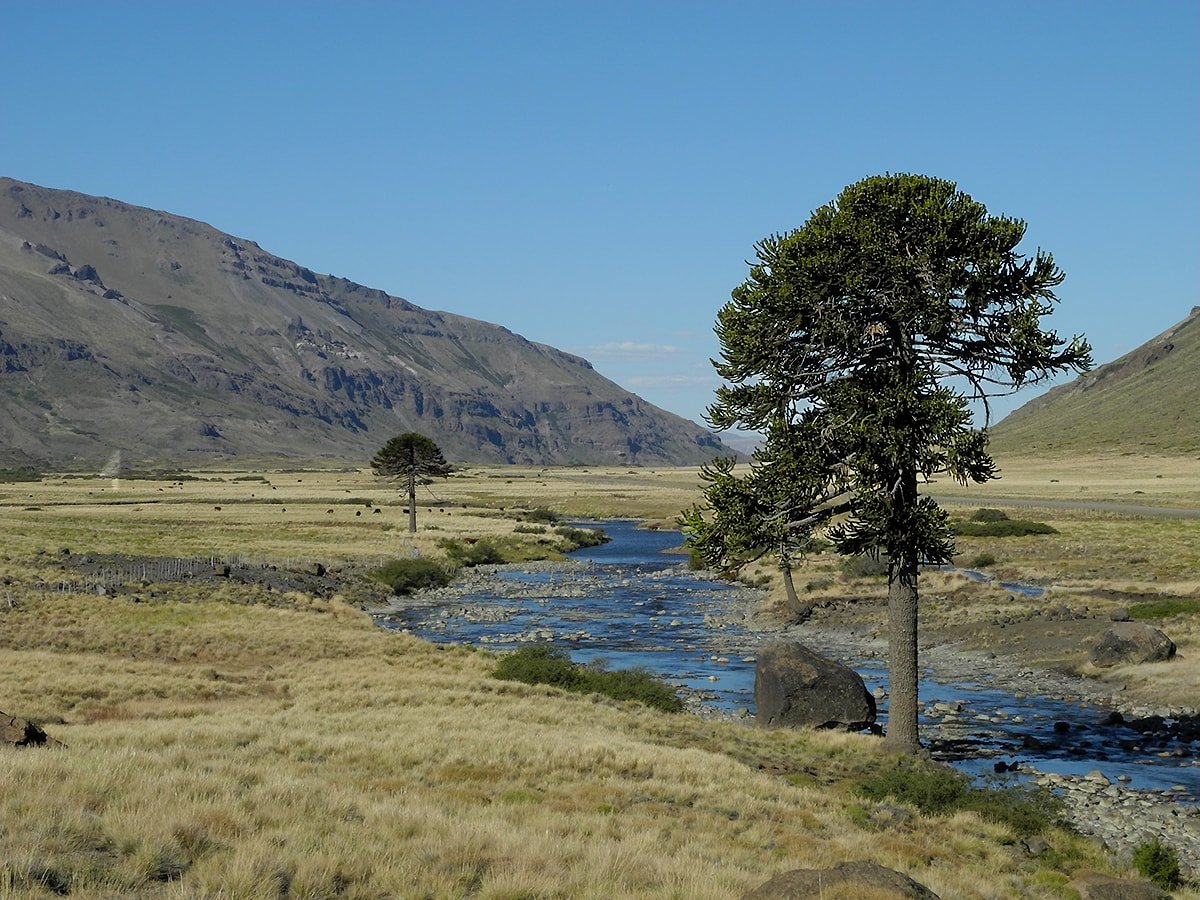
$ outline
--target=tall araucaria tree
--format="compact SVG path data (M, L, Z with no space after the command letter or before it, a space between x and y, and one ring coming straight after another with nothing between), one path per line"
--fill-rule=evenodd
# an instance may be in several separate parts
M998 477L987 447L988 399L1062 372L1086 370L1091 364L1089 344L1079 336L1067 342L1041 324L1057 302L1055 290L1065 275L1041 248L1029 257L1016 251L1026 231L1023 221L994 215L950 182L914 174L874 176L845 188L833 202L816 210L799 230L761 240L748 277L717 315L721 360L714 365L727 384L719 389L708 417L717 428L769 429L774 441L795 442L791 452L814 453L820 465L797 482L796 504L764 491L759 498L779 517L776 527L822 525L835 510L842 513L825 531L840 554L871 554L887 561L890 698L887 743L895 749L912 753L919 748L917 679L918 567L949 562L955 552L947 515L930 496L920 494L920 484L942 473L965 485ZM970 401L983 401L983 428L974 429Z
M416 531L416 486L419 480L447 476L451 470L440 449L434 441L418 433L409 432L390 439L374 456L371 465L377 475L402 479L406 482L408 499L408 529L411 534Z

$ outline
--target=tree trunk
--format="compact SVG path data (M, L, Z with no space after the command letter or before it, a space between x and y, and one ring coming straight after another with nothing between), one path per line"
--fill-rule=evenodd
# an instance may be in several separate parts
M915 754L920 748L918 729L919 706L918 689L918 607L917 566L915 560L910 559L897 563L889 582L888 614L889 626L889 700L886 744L890 750Z
M415 467L410 467L408 474L408 529L410 533L416 533L416 496L415 498L416 476Z
M786 595L787 604L792 612L800 612L800 603L795 589L791 570L789 566L785 566L781 569Z

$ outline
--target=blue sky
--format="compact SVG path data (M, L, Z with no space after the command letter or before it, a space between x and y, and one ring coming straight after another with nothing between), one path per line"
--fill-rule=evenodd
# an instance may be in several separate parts
M718 352L712 328L716 311L744 276L756 239L796 227L847 184L877 173L911 171L952 179L991 210L1028 221L1027 249L1048 248L1068 275L1053 324L1062 333L1086 332L1101 362L1114 358L1181 320L1200 297L1200 5L1193 2L819 3L642 2L0 3L5 39L0 62L0 174L189 215L313 268L387 290L422 306L484 319L590 359L599 371L664 408L698 420L718 383L708 360ZM997 406L1004 413L1035 394L1029 390Z

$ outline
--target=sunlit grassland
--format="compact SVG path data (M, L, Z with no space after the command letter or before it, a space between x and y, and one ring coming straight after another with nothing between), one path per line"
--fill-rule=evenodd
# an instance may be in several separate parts
M697 498L697 470L473 468L421 488L415 537L395 487L363 472L262 472L265 483L240 473L201 472L185 482L64 478L0 486L0 575L0 710L43 722L67 749L0 751L0 897L32 897L67 888L73 896L258 897L734 897L780 870L865 858L908 872L945 897L1056 897L1073 867L1107 865L1093 846L1055 831L1049 857L1029 860L1006 830L967 813L884 828L870 824L849 784L889 763L872 737L814 732L767 731L493 679L488 654L432 645L379 628L343 602L237 584L152 586L112 597L39 590L60 552L243 558L268 562L297 559L366 564L413 551L439 556L439 537L540 538L515 532L521 510L546 507L568 516L642 518L664 523ZM961 544L965 554L986 547L996 555L998 572L1068 581L1063 596L1101 584L1186 585L1197 545L1193 523L1046 510L1059 535ZM812 560L819 591L878 590L836 580L836 559ZM936 574L928 590L960 597L955 576ZM1004 598L982 585L977 598Z
M20 599L14 609L0 609L0 668L6 710L42 720L67 749L0 751L0 895L38 896L56 887L86 898L138 892L146 896L557 897L730 897L784 868L864 857L910 871L945 897L1056 896L1046 885L1063 879L1053 866L1022 858L1005 830L963 813L949 821L920 818L901 828L874 830L842 783L886 763L875 740L859 735L765 731L492 679L489 656L379 631L367 617L339 603L293 596L294 608L272 608L222 601L139 603L130 598L55 595ZM1102 865L1093 848L1057 832L1050 837L1065 859Z

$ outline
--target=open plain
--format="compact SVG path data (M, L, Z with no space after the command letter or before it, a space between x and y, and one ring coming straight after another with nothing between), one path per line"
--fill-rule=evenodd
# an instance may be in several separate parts
M529 511L545 508L571 517L634 517L662 527L697 497L695 469L473 468L421 488L417 535L407 534L405 509L394 488L363 471L190 472L119 480L63 476L0 485L0 524L6 537L0 558L0 710L41 723L65 747L0 750L0 892L3 896L450 897L734 897L781 871L865 858L908 873L944 897L1070 897L1069 881L1084 868L1129 875L1127 861L1059 828L1045 833L1047 847L1032 855L1012 830L966 811L947 817L882 812L855 791L865 774L897 765L871 736L765 730L491 678L494 656L381 631L362 610L381 596L366 573L394 557L443 554L442 538L492 539L512 559L557 555L552 535L517 529ZM1199 506L1200 462L1178 458L1116 457L1054 462L1001 460L1005 478L981 491L946 488L955 513L1014 499L1048 503L1009 511L1052 524L1056 534L959 540L963 564L988 554L987 574L1049 587L1048 596L1032 600L946 573L930 574L922 608L931 634L1067 671L1089 673L1151 705L1184 705L1200 693L1200 522L1104 508L1057 509L1058 500L1181 508ZM1158 622L1179 645L1172 662L1096 672L1078 654L1083 638L1065 625L1056 637L1034 618L1038 605L1068 608L1071 628L1100 626L1114 610L1170 600ZM878 580L847 576L824 554L796 573L798 586L831 625L877 617L885 588ZM781 608L779 579L764 565L764 615ZM205 577L179 577L185 562L204 561Z

